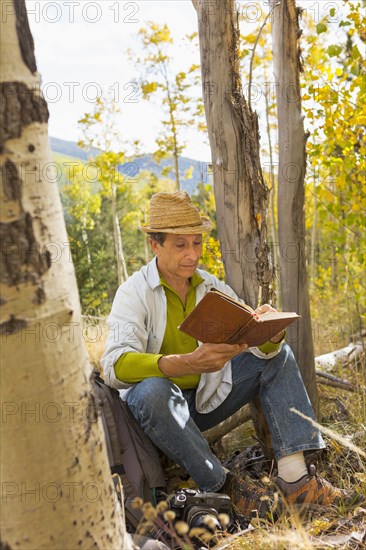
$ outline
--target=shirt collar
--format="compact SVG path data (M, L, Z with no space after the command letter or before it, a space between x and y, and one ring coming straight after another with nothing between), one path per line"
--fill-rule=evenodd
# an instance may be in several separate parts
M154 289L161 285L168 286L168 285L164 278L160 274L157 267L157 260L156 255L147 265L147 280L151 288ZM200 283L204 281L204 279L196 270L190 279L190 285L195 289Z
M191 278L190 279L190 286L194 288L196 288L200 283L204 281L204 279L195 271ZM160 273L160 283L161 285L166 287L171 288L170 286L165 279Z

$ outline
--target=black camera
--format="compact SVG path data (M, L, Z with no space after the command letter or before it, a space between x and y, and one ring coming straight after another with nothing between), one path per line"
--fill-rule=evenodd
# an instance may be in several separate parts
M220 514L226 514L230 521L232 514L232 502L227 494L201 492L191 489L182 489L176 491L168 500L169 508L175 512L175 519L186 522L189 528L204 528L209 531L214 532L217 530L227 530L227 525L222 525L219 518Z
M169 508L175 513L175 519L173 523L180 521L185 522L188 526L190 532L195 528L204 530L212 535L209 539L202 540L200 535L189 535L194 548L197 549L209 548L217 544L218 540L216 537L218 532L230 534L236 533L247 528L249 524L249 520L241 514L233 504L229 496L223 493L202 492L191 489L179 489L169 496L167 500ZM221 513L228 517L222 522ZM173 544L172 548L182 548Z
M217 537L218 533L234 534L247 528L250 521L240 513L233 504L229 496L223 493L203 492L187 488L177 490L168 496L163 490L157 490L156 495L158 504L165 502L164 511L160 511L157 518L153 521L153 525L149 524L147 533L149 537L164 543L169 549L182 550L179 539L170 528L181 521L188 525L187 535L191 542L192 548L201 550L214 546L218 541ZM174 511L174 519L166 519L167 511ZM203 538L204 532L211 536ZM224 522L221 514L226 516ZM191 532L197 528L197 532Z

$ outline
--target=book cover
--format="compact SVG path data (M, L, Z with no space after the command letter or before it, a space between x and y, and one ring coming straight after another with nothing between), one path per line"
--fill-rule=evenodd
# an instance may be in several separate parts
M261 345L269 340L299 318L298 314L294 312L269 312L259 315L249 306L236 300L216 289L211 288L178 328L203 343L225 343L236 344L247 343L249 347Z

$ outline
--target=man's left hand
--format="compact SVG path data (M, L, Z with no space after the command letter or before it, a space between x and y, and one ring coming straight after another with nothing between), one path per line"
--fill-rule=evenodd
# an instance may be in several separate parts
M259 307L254 311L259 315L264 314L264 313L269 312L276 312L277 310L268 304L263 304L263 305ZM273 336L270 340L270 342L274 343L278 343L283 339L285 331L284 330L279 333Z
M263 305L259 307L254 311L259 315L260 315L269 311L276 312L277 310L268 304L263 304Z

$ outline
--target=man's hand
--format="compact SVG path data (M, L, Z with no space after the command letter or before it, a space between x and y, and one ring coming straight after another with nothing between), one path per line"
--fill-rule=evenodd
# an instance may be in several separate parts
M214 372L219 370L231 359L248 348L247 344L238 345L240 344L233 345L229 344L212 344L206 343L198 347L195 351L188 354L188 359L194 372L198 373L209 372Z
M224 344L213 344L205 343L200 346L190 353L179 355L169 355L161 357L158 363L159 368L163 374L169 377L174 377L192 374L196 374L214 372L221 370L230 359L246 350L248 348L247 344L238 345Z
M273 308L273 307L268 304L263 304L263 305L259 307L254 311L259 315L260 315L267 312L272 311L272 312L276 312L277 310Z
M263 304L263 305L259 307L254 311L259 315L264 314L264 313L269 312L274 312L278 311L268 304ZM283 329L281 332L273 336L270 340L270 342L274 343L278 343L283 339L285 332Z

